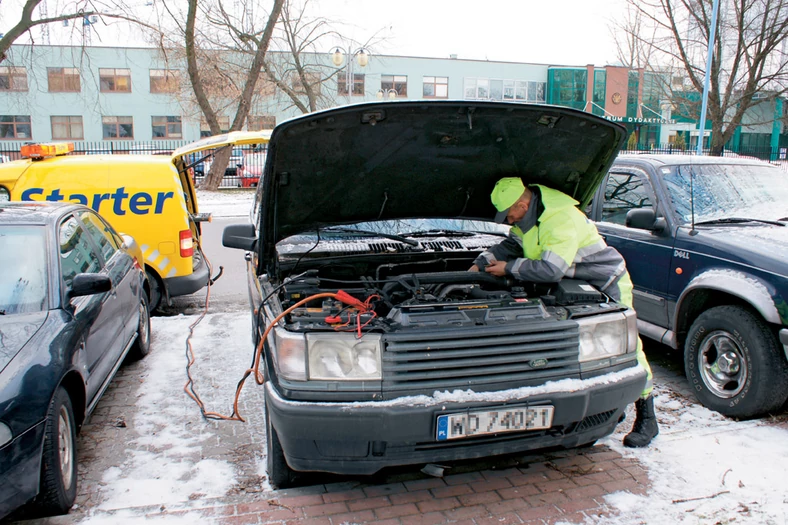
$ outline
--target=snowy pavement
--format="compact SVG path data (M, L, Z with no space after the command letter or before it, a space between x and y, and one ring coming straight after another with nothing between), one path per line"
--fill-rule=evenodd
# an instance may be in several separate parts
M262 388L249 379L241 392L239 411L247 422L204 421L195 402L185 395L187 354L186 339L192 324L195 362L191 369L195 388L208 410L230 415L236 385L252 361L250 313L242 310L210 311L206 316L184 315L152 318L152 351L145 360L123 367L79 437L79 489L77 505L67 517L38 520L42 523L120 524L129 523L284 523L257 515L233 516L233 522L205 510L229 505L237 515L243 503L275 516L274 506L284 515L297 514L295 503L277 503L290 492L271 491L265 476L264 402ZM514 523L697 524L788 524L788 495L785 489L785 473L788 469L788 415L737 423L701 407L688 394L685 381L675 370L655 364L656 406L661 432L647 450L627 450L619 444L635 418L632 409L617 432L588 451L563 453L553 464L589 462L585 457L610 457L609 465L640 465L649 478L642 491L615 490L616 484L603 484L607 492L592 497L596 507L606 512L563 512L562 503L547 502L543 508L555 507L555 515L541 515L487 502L483 518L477 501L460 496L441 499L440 487L421 497L442 501L452 500L466 514L443 509L443 522L483 523L494 522ZM214 195L198 194L201 209L220 217L247 216L252 194L234 191ZM324 496L319 524L368 523L370 515L382 520L382 513L327 515L331 499ZM389 483L378 486L387 506L397 507L395 496L385 494ZM477 474L477 479L494 480L495 465ZM489 487L499 500L508 501L502 485ZM368 502L376 483L354 484L366 487L362 500ZM416 523L391 511L392 519L386 523ZM571 480L562 480L555 493L570 492ZM523 497L521 507L534 511L535 501ZM299 493L305 505L311 491L308 487ZM427 511L427 502L415 508L418 516ZM654 347L653 353L665 352L664 347ZM311 514L302 511L303 524Z

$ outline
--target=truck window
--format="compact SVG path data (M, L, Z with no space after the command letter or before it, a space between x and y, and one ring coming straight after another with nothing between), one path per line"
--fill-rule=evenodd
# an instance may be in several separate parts
M601 220L610 223L625 225L627 212L632 209L641 208L648 208L653 206L648 189L648 184L640 176L633 174L610 173L607 179Z

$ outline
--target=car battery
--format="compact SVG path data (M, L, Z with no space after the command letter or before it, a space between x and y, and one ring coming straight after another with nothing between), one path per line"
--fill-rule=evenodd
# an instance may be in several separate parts
M558 283L554 294L556 303L560 305L565 305L583 303L599 302L603 301L603 295L594 286L590 285L587 281L571 279L563 279Z

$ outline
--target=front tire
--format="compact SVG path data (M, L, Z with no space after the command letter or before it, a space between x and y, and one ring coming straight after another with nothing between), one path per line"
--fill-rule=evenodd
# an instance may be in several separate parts
M34 502L35 509L46 515L66 514L75 501L77 480L76 449L76 427L72 405L69 395L63 387L58 387L47 414L44 439L39 493Z
M128 355L133 360L140 360L149 354L150 350L150 318L147 298L143 292L140 297L138 326L137 337L130 350Z
M267 470L269 482L275 489L282 489L291 487L295 485L297 481L297 475L287 464L281 444L275 430L273 429L269 413L267 406L265 410L266 424L267 456Z
M687 336L684 355L686 376L699 401L705 406L728 417L743 418L755 417L778 410L788 398L788 365L775 335L768 325L758 316L743 307L730 305L711 308L700 315L693 323Z

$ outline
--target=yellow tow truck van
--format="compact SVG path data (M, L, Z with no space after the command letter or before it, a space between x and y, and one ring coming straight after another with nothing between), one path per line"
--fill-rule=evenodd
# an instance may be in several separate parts
M200 245L200 221L210 220L210 216L199 212L190 170L181 156L143 155L73 155L73 143L27 144L20 150L24 159L0 164L0 200L29 201L71 201L89 206L106 219L116 230L133 236L143 253L145 269L150 285L150 307L152 311L163 302L169 304L171 297L194 293L206 286L210 278L210 272Z

